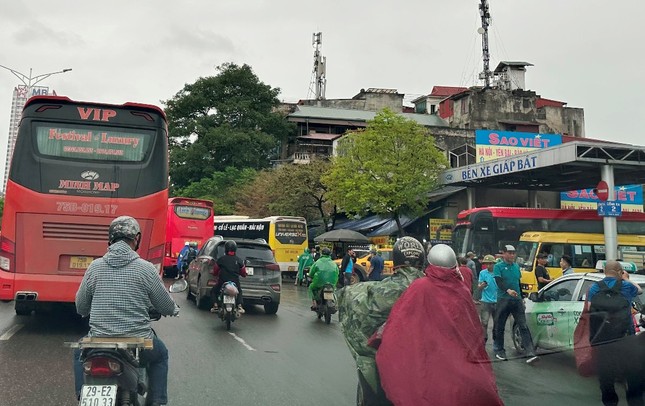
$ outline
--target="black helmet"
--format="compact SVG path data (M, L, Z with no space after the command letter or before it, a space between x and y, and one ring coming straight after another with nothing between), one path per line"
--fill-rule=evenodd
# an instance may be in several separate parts
M324 247L322 250L321 255L326 256L330 256L331 254L331 249L327 247Z
M127 216L120 216L112 221L109 228L109 245L121 240L125 239L133 241L137 241L137 236L141 234L139 223L133 217Z
M237 250L237 245L235 241L229 240L227 241L226 242L224 248L226 253L233 251L231 252L236 252Z
M406 236L398 239L395 243L393 249L393 261L394 267L409 266L421 269L424 265L425 257L423 245L416 239L412 237Z

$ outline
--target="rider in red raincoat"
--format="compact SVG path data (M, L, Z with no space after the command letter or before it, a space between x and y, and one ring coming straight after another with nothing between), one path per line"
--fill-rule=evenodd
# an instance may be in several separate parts
M424 405L443 406L466 405L491 406L504 405L498 394L490 361L484 346L482 327L470 292L458 270L455 254L447 245L440 244L432 247L428 254L428 266L425 271L426 276L418 279L412 283L395 304L385 325L380 346L376 355L376 359L382 386L389 400L396 406L411 406Z

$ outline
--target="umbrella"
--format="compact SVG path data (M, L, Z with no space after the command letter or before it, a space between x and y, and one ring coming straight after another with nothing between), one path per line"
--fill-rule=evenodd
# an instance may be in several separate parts
M356 243L368 243L369 241L367 237L362 234L355 231L350 230L346 229L339 229L326 232L314 238L314 242L333 242Z

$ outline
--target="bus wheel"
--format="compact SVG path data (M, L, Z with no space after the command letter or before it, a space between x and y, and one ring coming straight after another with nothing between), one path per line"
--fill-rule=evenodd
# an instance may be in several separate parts
M21 303L16 303L15 307L15 311L16 315L23 316L27 316L31 315L32 309L32 308Z

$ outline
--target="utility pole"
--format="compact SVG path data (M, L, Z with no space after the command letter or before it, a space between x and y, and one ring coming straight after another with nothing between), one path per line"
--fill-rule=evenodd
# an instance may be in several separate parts
M312 44L315 48L314 57L314 66L313 71L315 75L315 100L325 100L326 80L326 57L322 56L321 50L322 46L322 32L313 33Z
M6 185L8 177L9 168L13 154L15 142L17 135L20 118L23 107L28 99L32 96L35 85L52 75L64 73L71 71L72 69L68 68L53 72L32 76L33 71L30 67L29 75L24 74L6 66L0 65L1 68L9 71L21 81L24 87L20 86L16 87L14 91L14 96L12 106L11 117L7 142L7 151L6 156L4 180L2 184L2 191L6 190Z
M490 81L492 74L489 66L490 56L489 49L488 28L491 22L491 17L489 9L488 0L481 0L481 4L479 6L482 25L477 31L482 35L483 63L483 72L479 76L480 80L484 80L485 88L490 88Z

